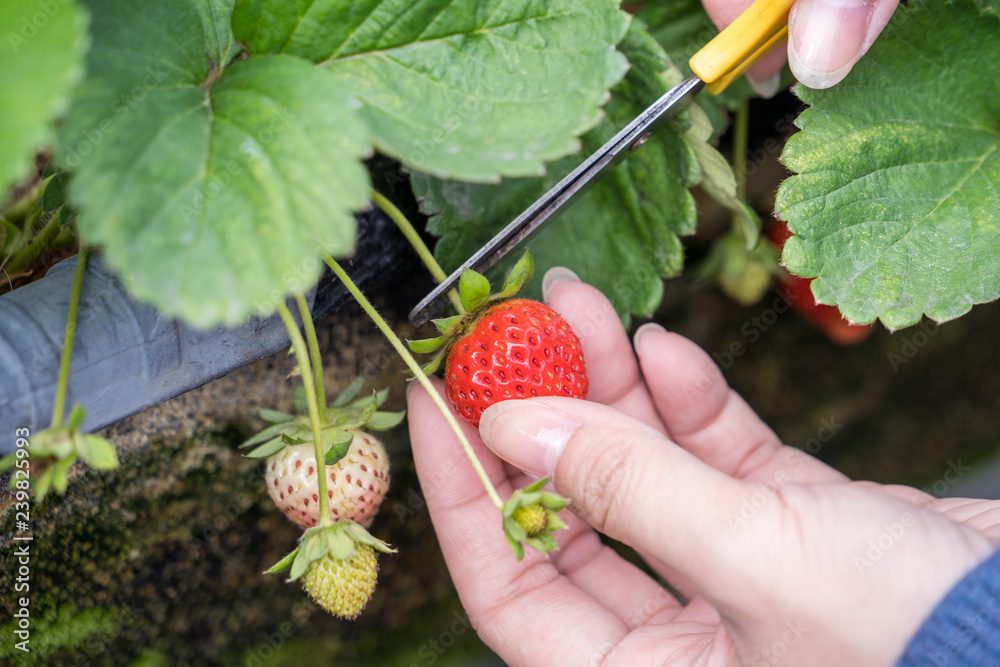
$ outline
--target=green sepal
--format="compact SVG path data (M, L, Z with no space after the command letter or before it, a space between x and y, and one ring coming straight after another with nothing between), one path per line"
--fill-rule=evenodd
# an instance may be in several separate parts
M375 393L375 401L377 406L381 406L384 403L388 396L388 389L383 389ZM366 397L362 397L357 399L350 403L349 407L357 409L362 408L368 405L370 400Z
M508 273L505 279L502 289L494 298L504 299L512 297L521 290L523 286L529 282L533 276L534 270L534 262L533 257L530 251L526 251Z
M331 526L310 528L305 531L291 563L291 571L288 581L294 581L304 574L312 563L328 555L339 560L349 558L355 553L355 544L361 543L370 545L377 550L387 553L396 553L394 549L384 542L372 536L365 528L350 520L340 520ZM290 553L282 562L289 559Z
M462 305L467 312L471 312L475 310L485 303L489 299L490 291L490 284L488 279L484 276L470 269L464 269L460 277L459 286L459 292Z
M287 446L283 436L278 436L248 452L245 457L250 459L257 460L265 459L281 451Z
M64 493L68 485L68 478L69 470L76 461L78 457L75 453L64 459L58 460L50 469L54 471L52 479L52 488L56 493L60 494Z
M288 427L287 423L275 424L264 429L242 443L238 448L246 448L269 440L280 436Z
M38 479L37 483L33 484L35 496L35 501L39 504L44 501L53 482L56 472L56 467L51 465L46 467L44 471Z
M329 406L331 408L341 408L347 406L357 396L365 382L364 376L358 376L343 390Z
M534 482L523 489L516 490L507 501L501 510L503 527L506 538L519 561L523 556L523 545L526 544L543 553L557 549L558 545L552 533L557 530L565 529L567 525L556 514L568 505L568 500L559 494L542 490L549 480L547 476ZM546 520L545 528L538 534L529 536L525 528L511 516L518 508L539 504L545 510Z
M86 412L84 408L81 404L76 404L72 410L66 422L66 428L72 431L77 431L82 425L86 416Z
M435 374L441 367L448 353L448 348L446 347L440 350L430 361L421 366L422 371L429 376Z
M325 456L324 460L326 465L333 465L340 461L346 455L349 450L354 438L354 434L348 431L344 431L337 429L330 431L331 435L328 443L325 432L324 434L324 448Z
M327 552L333 557L337 559L344 559L349 558L353 555L355 548L353 539L342 529L325 530L323 536L327 544Z
M379 431L385 431L393 428L400 424L405 417L405 410L398 412L377 412L366 422L364 426L369 429Z
M455 315L449 317L437 319L432 321L435 326L442 335L449 336L454 332L456 326L460 323L463 318L461 315Z
M15 450L9 454L1 459L0 460L0 473L5 473L13 468L17 458ZM14 482L13 478L11 481Z
M433 338L416 340L408 340L407 343L411 351L417 354L428 354L434 352L444 345L446 339L442 336Z
M286 433L282 433L280 437L281 437L282 441L288 445L293 445L291 446L302 444L309 442L309 440Z
M279 411L264 408L264 409L259 410L259 416L267 423L276 425L285 423L294 419L296 417L291 414Z
M379 402L377 394L373 393L371 399L365 407L359 419L361 425L365 424L376 412L379 406Z
M276 563L270 568L263 573L266 574L276 574L284 571L290 568L298 553L302 545L298 545L295 549Z
M81 459L96 470L110 470L118 467L119 463L114 447L107 439L96 435L88 434L80 434L77 444L77 450Z

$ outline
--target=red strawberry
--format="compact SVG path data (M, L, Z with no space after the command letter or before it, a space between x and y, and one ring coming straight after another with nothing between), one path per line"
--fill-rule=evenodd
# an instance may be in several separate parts
M477 426L486 408L499 401L544 396L562 396L585 398L589 388L580 340L562 317L546 305L527 299L514 299L489 306L462 337L450 348L445 369L446 394L462 417Z
M334 521L348 519L366 527L371 524L384 498L389 486L389 461L384 445L376 438L364 431L354 430L354 438L346 455L337 464L326 466L330 515ZM267 459L265 479L268 492L274 502L291 521L305 528L317 525L319 507L317 472L314 444L309 443L287 446Z
M822 332L834 342L843 345L857 343L869 336L874 329L873 325L854 325L847 321L835 306L816 303L811 290L812 279L804 278L785 272L781 290L785 298L793 309L804 319ZM792 234L784 221L774 220L767 230L767 237L781 250L785 242Z

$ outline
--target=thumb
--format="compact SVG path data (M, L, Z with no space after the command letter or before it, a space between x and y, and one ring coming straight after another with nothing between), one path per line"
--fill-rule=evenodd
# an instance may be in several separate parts
M695 583L713 569L715 559L708 549L717 550L732 533L725 521L743 495L742 483L707 465L673 443L656 430L612 408L597 403L558 397L505 401L485 410L479 430L486 445L502 458L532 475L551 476L556 490L570 499L573 511L600 532L668 563Z
M788 23L789 38L788 47L789 66L797 79L806 86L819 89L828 88L840 82L867 51L888 22L899 0L797 0L790 13Z

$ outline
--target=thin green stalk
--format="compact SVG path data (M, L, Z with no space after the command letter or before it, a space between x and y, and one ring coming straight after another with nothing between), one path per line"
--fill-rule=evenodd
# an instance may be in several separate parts
M317 474L319 505L319 517L317 527L321 528L333 525L329 510L329 502L325 469L325 453L323 447L319 410L312 369L306 343L291 313L283 301L278 303L277 310L287 329L298 364L301 371L306 394L309 416L313 431L314 449L317 465Z
M43 251L49 247L61 230L61 214L58 210L44 225L27 246L16 252L4 268L11 274L15 274L28 267Z
M71 289L64 340L52 417L51 427L55 429L63 426L69 370L75 333L78 309L88 251L86 246L81 244L77 257L77 261Z
M742 202L746 203L746 160L748 144L748 133L749 105L748 100L744 100L738 109L735 120L733 148L733 160L737 189L737 198Z
M395 223L415 250L431 274L438 283L445 282L447 276L406 216L389 200L376 190L371 189L371 196L373 203L384 211ZM465 311L463 307L457 290L453 289L448 291L448 297L459 315L464 315Z
M322 359L320 352L315 328L310 309L303 295L297 293L295 297L304 327L311 361L317 399L319 406L319 418L322 425L327 424L326 405L326 400Z
M377 326L414 374L417 380L427 391L456 435L477 474L494 504L501 511L504 504L474 452L472 447L450 409L406 347L342 268L330 255L323 253L322 258L341 281Z

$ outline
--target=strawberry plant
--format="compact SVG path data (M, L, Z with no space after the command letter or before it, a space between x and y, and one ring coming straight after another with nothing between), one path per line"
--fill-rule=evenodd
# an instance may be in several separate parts
M297 547L269 571L290 573L323 608L347 619L358 615L376 586L378 553L393 550L368 532L388 483L388 458L368 431L392 428L403 415L378 412L385 395L357 398L358 385L327 403L316 334L305 298L326 265L378 326L445 414L498 511L497 524L519 559L526 544L544 552L555 548L565 501L536 482L504 501L492 486L455 416L476 424L488 405L505 398L552 394L586 397L588 384L579 341L555 312L523 296L538 297L530 259L506 263L511 275L494 296L488 278L468 271L451 300L456 313L436 322L439 336L410 343L413 352L434 355L422 368L334 258L350 256L356 241L354 213L374 203L395 220L437 281L688 72L685 60L715 32L696 0L648 0L623 11L615 0L458 0L415 3L404 0L176 0L163 4L128 0L6 0L0 11L0 188L0 259L9 278L28 276L46 249L78 242L80 251L63 348L63 366L51 428L35 436L37 497L66 488L67 470L78 458L101 470L117 463L108 442L80 432L83 406L63 414L82 268L91 249L118 272L132 296L199 329L238 324L277 313L288 331L301 379L296 414L264 410L268 426L248 441L250 458L264 459L266 490L289 519L306 529ZM716 99L704 94L530 241L540 266L566 265L609 296L623 320L651 314L662 301L664 281L685 268L685 238L698 228L695 186L729 213L731 224L715 238L699 271L744 306L757 302L786 264L803 313L837 341L859 338L876 319L892 330L927 317L943 322L1000 296L1000 151L1000 16L987 0L916 0L899 9L882 37L842 84L828 91L794 90L807 106L782 156L792 174L779 188L774 211L790 231L768 243L743 190L749 87L742 81ZM433 253L391 200L408 198L412 191L435 239ZM377 152L395 164L382 179L395 189L390 198L373 190L370 158ZM733 167L715 148L733 118ZM449 406L426 377L443 364ZM14 454L1 465L22 468Z

